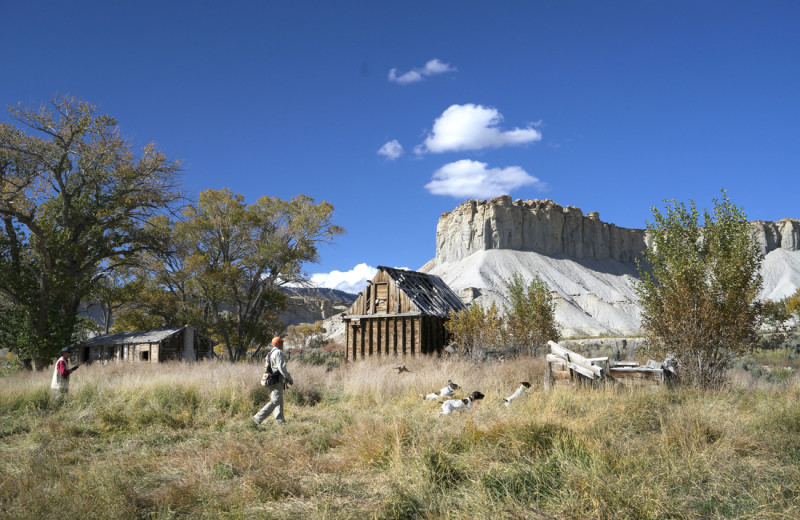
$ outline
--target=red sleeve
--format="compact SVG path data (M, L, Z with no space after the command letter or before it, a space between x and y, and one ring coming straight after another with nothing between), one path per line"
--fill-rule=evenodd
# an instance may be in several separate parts
M66 362L63 360L59 360L57 363L57 369L58 373L62 376L68 376L72 372L71 371L67 369Z

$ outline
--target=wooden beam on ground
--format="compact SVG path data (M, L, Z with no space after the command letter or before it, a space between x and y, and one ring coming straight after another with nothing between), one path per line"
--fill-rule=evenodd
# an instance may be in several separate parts
M567 366L572 370L590 379L594 379L595 377L599 376L599 373L596 375L594 371L587 368L583 365L571 362L569 362ZM598 373L599 371L599 367L595 367L598 369Z
M586 358L574 352L564 348L552 341L548 341L548 344L551 348L551 352L566 359L573 364L579 366L583 369L592 373L593 375L587 377L593 378L602 376L602 368L593 364ZM585 375L583 371L577 370L576 371Z

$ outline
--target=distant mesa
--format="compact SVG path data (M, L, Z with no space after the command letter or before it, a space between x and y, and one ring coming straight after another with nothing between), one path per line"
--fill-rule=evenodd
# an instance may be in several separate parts
M440 216L436 232L436 256L419 270L438 275L467 302L508 304L504 291L507 281L515 274L521 275L526 283L538 275L550 287L556 306L556 318L565 336L634 335L641 333L640 311L633 283L638 276L634 260L643 253L649 242L647 230L625 228L601 221L598 212L583 213L580 208L560 205L551 200L513 200L507 195L487 201L471 200ZM794 293L800 285L800 219L784 219L776 221L752 221L754 236L765 256L762 268L764 283L760 299L779 299Z

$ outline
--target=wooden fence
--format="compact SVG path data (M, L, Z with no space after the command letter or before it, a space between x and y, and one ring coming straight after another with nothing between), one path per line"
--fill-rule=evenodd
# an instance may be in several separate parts
M608 357L588 358L563 347L556 342L548 341L551 350L547 357L547 367L544 379L544 388L548 391L554 387L561 386L620 384L626 386L660 386L664 384L670 385L676 374L670 365L665 368L664 364L651 361L644 367L635 362L621 362L611 363Z

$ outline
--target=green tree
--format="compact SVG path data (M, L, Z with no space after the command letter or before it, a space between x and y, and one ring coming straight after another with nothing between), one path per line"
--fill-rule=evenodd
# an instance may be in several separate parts
M785 309L790 315L794 315L800 317L800 288L795 293L795 294L789 297L786 301Z
M487 309L477 303L473 303L468 308L459 311L450 310L449 320L445 323L445 327L452 336L453 343L459 354L479 357L487 350L498 350L502 348L504 333L504 320L497 306L493 302Z
M149 224L155 235L159 237L160 246L144 253L137 267L134 271L136 294L128 299L119 309L113 327L114 332L126 332L171 327L177 327L190 324L207 336L211 337L210 324L211 311L197 291L199 286L191 280L193 276L186 263L193 247L185 233L176 232L174 222L164 215L160 215L151 219Z
M687 209L685 204L666 201L665 214L653 207L654 222L646 223L652 242L639 266L640 282L636 285L642 308L642 325L653 347L662 353L672 353L677 356L680 378L704 388L718 387L724 381L725 371L731 360L747 350L755 340L761 321L761 307L756 298L761 285L760 265L762 257L758 246L752 238L750 225L743 210L733 204L724 191L722 200L714 200L713 212L703 211L704 226L700 227L700 216L693 201Z
M322 321L318 321L313 324L307 323L303 323L296 325L291 325L287 327L287 337L291 339L294 346L312 348L319 348L325 345L324 335L326 332Z
M557 341L560 335L555 319L555 307L548 286L537 276L526 286L520 274L515 274L508 283L510 306L505 306L504 310L506 318L505 335L507 346L515 350L526 350L535 354L542 348L546 347L548 340Z
M791 312L787 309L790 298L785 298L778 301L767 300L762 303L763 307L763 319L765 327L761 332L759 345L761 348L772 349L779 348L785 345L791 334L791 325L790 320L792 316Z
M178 163L170 160L152 144L146 146L137 154L130 143L121 137L116 121L89 103L70 97L59 97L38 109L19 107L10 109L12 119L21 124L22 129L0 122L0 291L3 308L0 314L0 336L24 360L43 361L71 342L79 322L76 311L97 279L131 262L138 253L154 246L146 223L150 217L170 207L182 198L177 186Z
M232 360L242 359L253 346L256 354L271 336L283 329L277 317L286 304L286 296L279 290L282 286L307 281L301 267L306 263L318 261L318 244L330 242L344 230L332 223L333 206L326 202L316 203L309 196L299 195L287 201L274 197L262 196L254 204L246 205L242 195L235 195L228 189L203 191L197 205L188 206L184 214L185 219L174 226L181 243L188 244L185 268L198 296L210 309L212 336L223 343Z
M86 301L99 307L102 314L102 334L109 334L117 311L135 302L142 289L142 281L136 278L133 272L127 269L120 269L115 272L111 272L96 279L87 296Z

